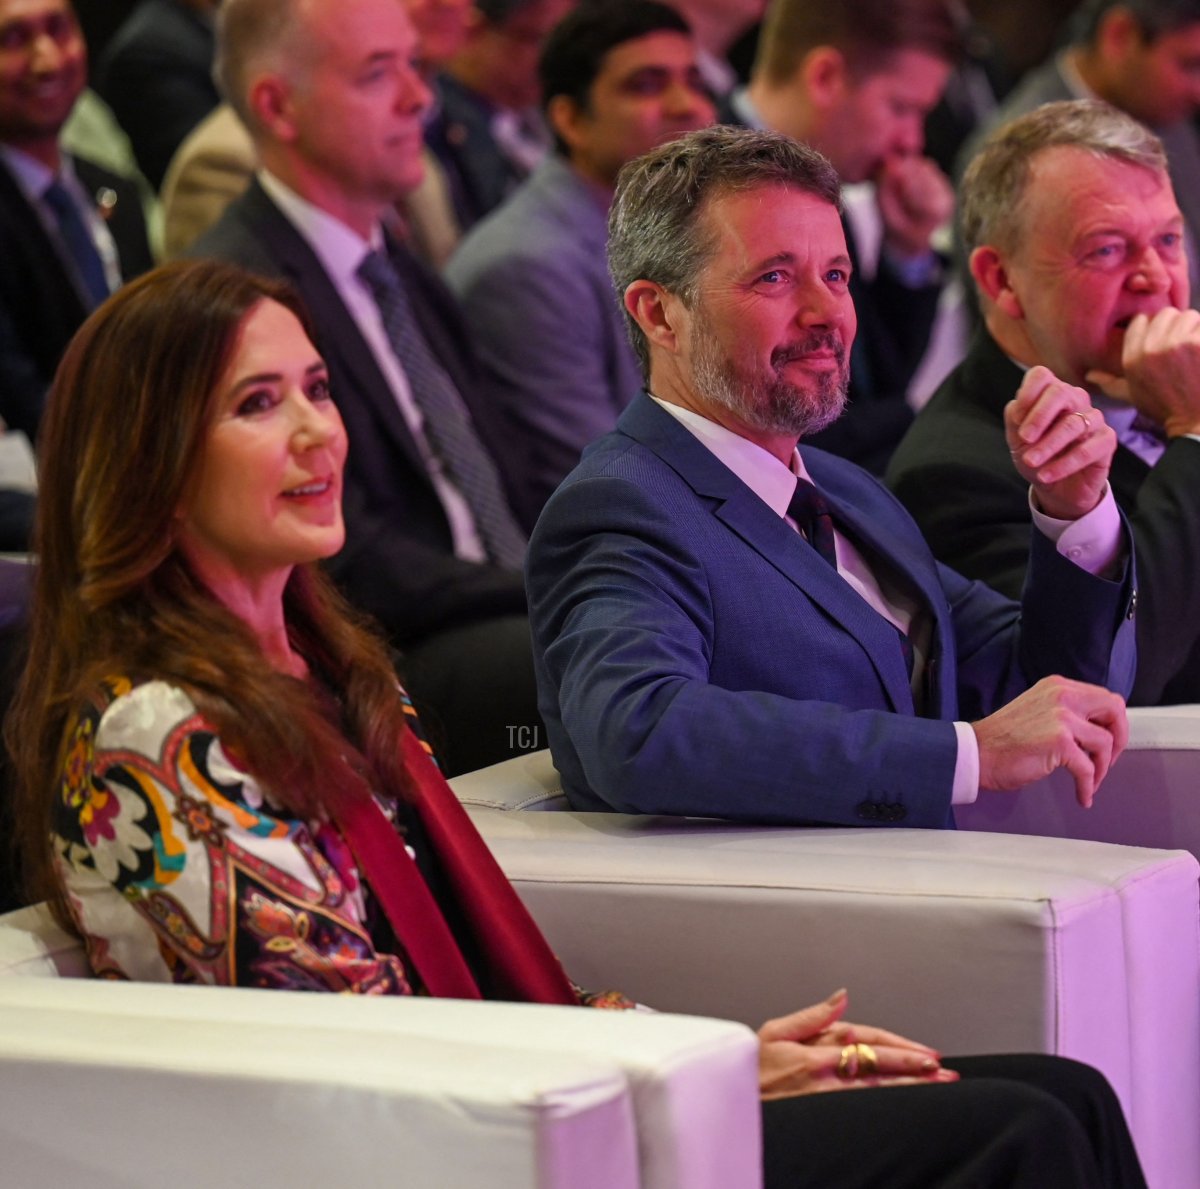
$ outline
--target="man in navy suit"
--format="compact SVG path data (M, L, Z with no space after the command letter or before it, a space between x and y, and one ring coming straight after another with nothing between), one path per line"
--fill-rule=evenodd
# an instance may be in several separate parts
M841 413L856 325L836 173L820 154L776 133L717 128L692 133L643 157L621 176L610 220L609 260L648 386L551 499L531 541L527 578L543 717L566 791L577 808L718 816L753 821L941 827L952 823L951 807L987 790L1015 789L1057 767L1067 767L1086 806L1127 737L1122 695L1132 682L1134 595L1127 537L1106 482L1116 439L1081 391L1032 368L1005 417L1013 463L1029 483L1037 526L1021 605L936 564L910 517L878 483L854 464L797 444Z
M69 0L0 0L0 319L6 326L0 337L0 415L7 426L35 436L46 391L67 342L92 308L125 280L149 268L152 264L139 198L133 184L62 150L58 137L87 81L86 47Z

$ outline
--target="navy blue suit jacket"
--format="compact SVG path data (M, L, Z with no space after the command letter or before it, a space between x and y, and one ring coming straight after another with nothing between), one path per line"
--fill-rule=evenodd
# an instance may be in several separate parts
M531 540L527 578L542 713L565 790L577 809L715 816L764 822L950 826L950 796L958 746L952 720L981 718L1045 675L1058 673L1128 692L1134 671L1132 574L1111 583L1078 570L1037 533L1023 602L1015 603L935 562L908 513L882 486L853 463L804 447L804 464L833 507L837 522L877 569L885 568L919 594L931 621L927 717L917 717L897 634L812 548L674 418L642 394L623 414L617 429L597 442L548 504Z

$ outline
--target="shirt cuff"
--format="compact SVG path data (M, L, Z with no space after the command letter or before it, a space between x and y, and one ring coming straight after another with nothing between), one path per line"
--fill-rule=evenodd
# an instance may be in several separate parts
M1033 521L1037 529L1056 544L1057 552L1090 574L1102 576L1111 571L1124 559L1124 544L1120 515L1109 483L1104 495L1096 507L1076 520L1063 520L1051 517L1037 509L1031 488L1029 500Z
M957 738L957 754L952 791L951 805L973 804L976 800L979 790L979 754L977 738L969 723L955 721L953 725Z

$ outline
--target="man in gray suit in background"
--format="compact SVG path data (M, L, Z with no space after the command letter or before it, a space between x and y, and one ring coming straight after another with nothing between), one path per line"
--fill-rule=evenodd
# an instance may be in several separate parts
M549 496L578 460L584 445L609 430L641 385L641 377L605 263L607 213L618 171L627 161L676 136L711 123L715 114L700 77L697 47L685 21L671 9L652 0L614 0L608 4L581 7L562 21L548 40L540 63L545 103L557 150L504 204L470 233L448 265L447 278L461 299L475 345L503 420L505 441L525 456L512 493L519 517L529 529Z

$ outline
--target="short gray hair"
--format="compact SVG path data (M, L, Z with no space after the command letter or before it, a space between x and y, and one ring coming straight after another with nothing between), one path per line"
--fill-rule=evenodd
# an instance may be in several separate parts
M1025 223L1024 201L1034 157L1040 152L1057 147L1075 148L1102 158L1125 162L1158 173L1166 173L1167 163L1161 140L1142 124L1107 103L1089 99L1048 103L1000 126L988 136L964 173L958 194L962 240L968 253L984 243L1010 253L1018 247Z
M250 85L256 71L268 63L282 70L285 63L292 78L311 61L312 53L304 47L309 39L296 36L302 24L300 11L305 0L224 0L217 9L216 26L216 49L213 72L219 91L247 127L256 134L260 129L248 102Z
M774 184L813 194L841 210L840 181L830 162L816 150L779 133L716 125L689 133L626 164L620 172L609 218L608 267L625 315L628 333L645 375L649 375L649 348L642 331L624 308L623 293L635 280L649 280L681 298L690 307L695 301L699 277L717 247L716 231L700 217L714 198Z

